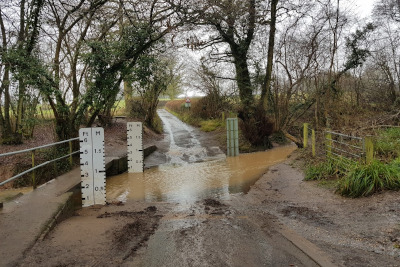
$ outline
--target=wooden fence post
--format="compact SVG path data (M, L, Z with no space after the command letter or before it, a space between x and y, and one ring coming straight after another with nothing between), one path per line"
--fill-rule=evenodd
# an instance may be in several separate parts
M308 125L309 125L308 123L304 123L303 126L303 147L306 148L308 143Z
M315 157L316 155L316 142L315 131L313 128L312 133L312 156Z
M326 132L326 137L325 135L326 141L326 147L327 155L329 158L332 154L332 134L330 132Z
M366 136L365 139L365 148L366 160L366 164L370 164L373 160L374 154L373 140L371 136Z

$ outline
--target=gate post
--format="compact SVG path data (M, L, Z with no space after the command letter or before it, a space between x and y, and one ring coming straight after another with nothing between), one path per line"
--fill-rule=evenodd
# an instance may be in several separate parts
M325 138L326 140L326 147L327 155L329 158L332 154L332 134L330 132L326 132Z
M366 164L370 164L373 160L374 149L372 136L366 136L364 140L365 140L365 146Z

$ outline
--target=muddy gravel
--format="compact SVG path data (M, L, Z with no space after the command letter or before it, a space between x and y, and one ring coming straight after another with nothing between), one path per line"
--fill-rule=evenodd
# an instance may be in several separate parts
M75 215L57 226L54 232L45 240L37 243L27 254L20 266L117 266L135 256L136 252L146 245L148 240L158 228L160 220L164 215L159 214L155 206L150 206L138 211L132 210L124 206L109 205L105 207L97 207L79 210Z
M387 191L365 198L354 199L346 198L334 193L334 189L322 186L315 182L305 182L303 173L295 167L297 160L295 155L284 163L276 165L253 186L249 194L235 199L235 203L244 202L252 206L259 212L267 212L276 218L277 222L290 228L316 245L332 257L334 263L340 266L400 266L400 248L399 244L400 222L400 192Z

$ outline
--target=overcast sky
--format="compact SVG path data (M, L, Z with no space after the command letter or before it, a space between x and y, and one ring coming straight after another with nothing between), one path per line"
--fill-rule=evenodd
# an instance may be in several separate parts
M363 17L366 17L371 15L371 13L374 3L378 1L376 0L354 0L355 8L359 14Z

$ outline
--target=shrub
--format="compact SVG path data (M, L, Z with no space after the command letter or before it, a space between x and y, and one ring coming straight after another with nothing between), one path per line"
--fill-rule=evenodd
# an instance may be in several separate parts
M161 119L156 112L153 122L152 128L155 132L160 134L163 133L163 124Z
M195 102L192 101L192 106L191 111L193 116L197 116L201 118L202 119L215 119L221 117L221 113L224 111L230 110L231 106L229 102L224 97L213 94L214 95L208 95L204 97L199 99L195 99Z
M282 131L279 131L272 133L270 137L271 142L276 142L274 143L285 145L283 144L288 144L289 142L285 135Z
M246 112L242 110L239 112L238 116L241 120L240 125L241 132L248 141L254 146L262 146L265 148L271 148L272 146L271 141L270 143L269 137L273 132L274 128L274 124L269 120L262 108L261 109L255 108L250 111Z
M185 100L180 99L182 100L176 100L168 101L165 106L168 110L169 110L176 113L180 113L182 108L182 104L183 106L185 102Z

